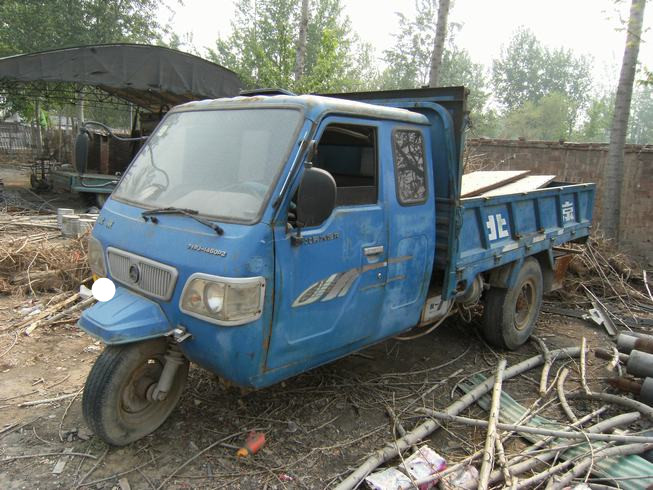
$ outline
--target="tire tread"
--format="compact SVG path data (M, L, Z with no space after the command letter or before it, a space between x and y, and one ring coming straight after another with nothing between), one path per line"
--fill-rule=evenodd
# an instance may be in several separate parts
M105 441L112 440L104 429L104 425L102 421L103 414L101 409L104 406L106 391L101 387L108 386L115 371L116 366L120 363L125 346L107 346L94 364L88 377L84 390L82 402L82 409L84 418L93 432Z

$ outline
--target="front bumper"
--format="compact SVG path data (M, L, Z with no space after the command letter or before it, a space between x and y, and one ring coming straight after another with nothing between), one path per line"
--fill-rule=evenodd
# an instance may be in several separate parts
M158 304L124 288L118 287L115 295L110 301L98 303L84 311L79 319L78 324L84 331L110 345L115 345L135 342L164 336L172 330L170 322Z

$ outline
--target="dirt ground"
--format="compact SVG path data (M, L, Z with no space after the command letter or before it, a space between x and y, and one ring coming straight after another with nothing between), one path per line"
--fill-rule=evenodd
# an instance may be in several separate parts
M61 452L65 449L104 458L82 485L92 488L114 488L120 478L127 478L132 488L158 488L165 478L189 458L216 441L232 435L226 442L236 445L241 444L249 430L265 431L267 443L259 454L247 459L236 459L234 449L218 445L192 461L167 482L164 488L331 488L364 458L393 438L392 428L385 406L393 407L408 431L423 421L412 409L402 413L407 405L442 408L450 404L453 385L475 372L493 370L498 356L477 336L475 327L453 317L438 329L420 340L402 342L393 339L265 390L245 394L225 386L209 373L193 367L181 402L166 423L153 434L125 448L110 448L88 431L81 415L81 390L89 370L102 347L74 325L66 324L38 329L29 337L6 334L0 337L0 444L2 457ZM73 488L99 461L77 456L71 457L60 475L52 473L59 456L40 456L0 463L0 487L10 489L45 488ZM551 348L577 345L584 335L592 347L607 346L610 342L602 332L580 320L542 314L537 331ZM482 447L485 432L448 424L446 430L436 431L428 443L451 463ZM538 371L507 383L506 390L520 402L527 403L536 399ZM507 356L511 365L537 353L531 343ZM66 394L77 394L58 402L24 407L19 404ZM0 300L0 321L15 315L9 299ZM443 385L421 401L420 394L437 382L458 372ZM591 368L602 370L598 361L588 359ZM486 417L480 408L468 411L475 416ZM560 418L560 409L553 409L551 417Z
M0 333L0 489L111 488L154 489L223 488L246 489L331 489L373 452L397 437L386 411L390 406L408 432L425 420L414 411L418 407L443 409L461 394L454 387L474 373L492 373L500 356L507 356L509 366L538 353L532 342L513 353L495 352L479 336L475 317L469 324L457 315L428 335L413 341L389 340L348 357L263 390L247 393L227 386L211 374L193 366L179 406L158 431L124 448L110 448L88 431L81 413L81 391L89 371L103 347L69 321L38 328L28 337L11 330ZM536 331L550 349L578 345L584 336L591 348L613 346L603 329L578 319L542 313ZM486 431L449 423L425 441L451 464L483 447ZM525 406L536 400L539 368L505 383L505 391ZM0 296L0 328L22 316L35 299ZM239 447L250 430L264 431L267 443L259 453L250 458L236 458L234 448L218 444L218 440ZM606 362L588 356L588 379L595 388L605 390ZM20 170L11 175L0 174L11 187L26 185ZM542 414L553 419L564 420L559 404L554 403ZM559 307L574 308L555 292L544 300ZM486 419L488 414L474 405L463 414ZM515 437L506 448L508 453L518 452L525 444ZM578 413L588 413L599 405L575 402ZM67 196L45 196L40 199L63 206ZM577 375L567 381L569 390L578 387ZM86 203L74 200L66 205L82 209ZM42 294L36 299L43 306L52 295ZM60 397L60 401L29 405L36 401ZM70 450L75 454L63 460L58 454ZM53 474L56 465L65 462L62 472ZM552 377L564 363L555 363ZM29 193L19 192L19 197L29 198Z

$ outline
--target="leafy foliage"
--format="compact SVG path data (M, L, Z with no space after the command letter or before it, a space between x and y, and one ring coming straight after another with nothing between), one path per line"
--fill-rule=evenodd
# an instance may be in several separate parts
M610 125L612 120L614 105L614 94L603 94L595 97L591 100L586 111L585 120L579 131L575 136L575 139L588 142L607 142L609 138Z
M273 87L288 88L299 93L310 92L346 91L360 86L360 81L373 78L369 71L370 64L360 65L361 61L370 60L370 49L368 45L361 45L351 32L348 18L342 14L341 0L313 0L310 5L304 73L300 80L294 81L293 70L295 65L297 40L299 35L300 3L296 0L269 0L265 1L239 0L236 6L236 14L232 24L232 34L226 39L218 39L215 49L209 50L209 58L237 72L246 87Z
M156 19L156 14L161 4L160 0L3 0L0 4L0 56L31 52L77 45L116 42L151 42L159 38L162 28Z
M534 140L563 140L568 138L568 129L567 122L570 113L573 109L573 104L563 93L553 92L544 96L536 102L528 101L505 116L504 125L501 131L501 137L521 137Z
M80 45L120 42L152 43L160 40L166 29L156 21L158 10L162 4L162 0L1 0L0 5L0 56L6 56ZM16 92L0 100L0 107L9 113L19 112L25 119L32 120L36 117L34 100ZM56 109L60 113L65 109L58 104L44 99L41 104L41 110ZM112 111L96 109L94 112L101 116L120 117ZM72 114L72 108L66 108L68 113Z
M635 90L632 101L627 142L634 144L648 144L653 142L653 87L649 85L642 85Z
M568 110L564 111L567 128L567 136L571 135L581 113L587 104L592 84L590 68L591 58L581 55L575 55L572 51L561 48L552 50L544 46L531 31L522 27L516 31L508 45L502 49L501 56L493 62L492 79L495 97L507 112L514 111L522 107L528 102L537 104L544 96L558 93L567 99ZM555 99L547 99L548 103ZM558 98L558 103L563 99Z
M416 14L413 19L398 11L399 31L394 35L395 43L392 49L384 51L384 60L388 66L380 76L379 86L383 89L417 88L428 85L431 59L431 52L436 31L436 22L437 12L431 0L415 0ZM489 131L488 124L492 117L485 107L490 95L487 89L487 82L483 65L473 62L467 51L456 46L454 39L457 25L452 23L449 30L450 35L445 48L440 68L439 85L444 86L464 85L470 89L469 105L472 119L477 134L484 134Z

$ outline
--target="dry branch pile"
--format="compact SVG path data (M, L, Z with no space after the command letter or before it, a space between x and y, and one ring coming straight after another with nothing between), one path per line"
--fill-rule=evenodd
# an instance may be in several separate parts
M506 361L500 361L493 377L485 378L474 375L468 379L473 383L462 383L466 394L445 409L435 410L424 407L416 408L415 413L428 417L426 421L371 455L368 459L337 486L336 490L351 490L380 465L391 460L438 429L458 431L452 424L480 427L487 433L485 446L456 463L449 460L449 467L446 471L436 470L431 475L412 484L420 487L461 471L473 464L481 467L480 476L462 485L458 484L450 488L486 489L498 485L514 488L531 488L548 481L547 488L563 489L575 480L587 482L591 475L608 483L618 481L623 488L639 489L639 484L648 485L653 477L648 471L653 465L642 458L631 456L653 450L653 438L646 433L640 433L640 428L650 426L651 409L626 397L591 391L586 380L585 356L587 345L583 337L580 348L570 348L550 351L544 346L546 353L536 356L504 370ZM529 407L521 406L502 390L502 383L544 363L543 384L549 387ZM568 393L569 398L586 400L575 408L580 416L570 416L570 422L566 422L559 412L560 421L542 418L541 413L545 409L554 415L562 403L565 391L563 373L568 374L567 368L559 369L550 384L548 378L549 369L547 358L550 362L560 361L576 365L575 390ZM456 416L462 411L471 407L475 402L489 412L489 420ZM632 412L599 418L609 407L598 405L606 402L616 409L625 407ZM525 449L523 445L512 443L517 435L533 444ZM647 471L646 475L637 474L637 468ZM632 457L628 461L618 458L627 455ZM621 426L621 431L611 432ZM558 392L552 389L557 385Z
M11 294L77 290L80 283L90 275L86 257L85 237L77 239L63 239L60 233L51 228L56 228L56 218L53 225L53 217L40 215L30 216L1 213L0 218L0 293Z
M595 232L570 264L570 274L565 284L567 292L585 295L583 285L589 289L598 297L607 300L636 300L645 301L649 300L643 290L643 279L642 270L634 259L616 249L610 240L604 238L599 232Z

